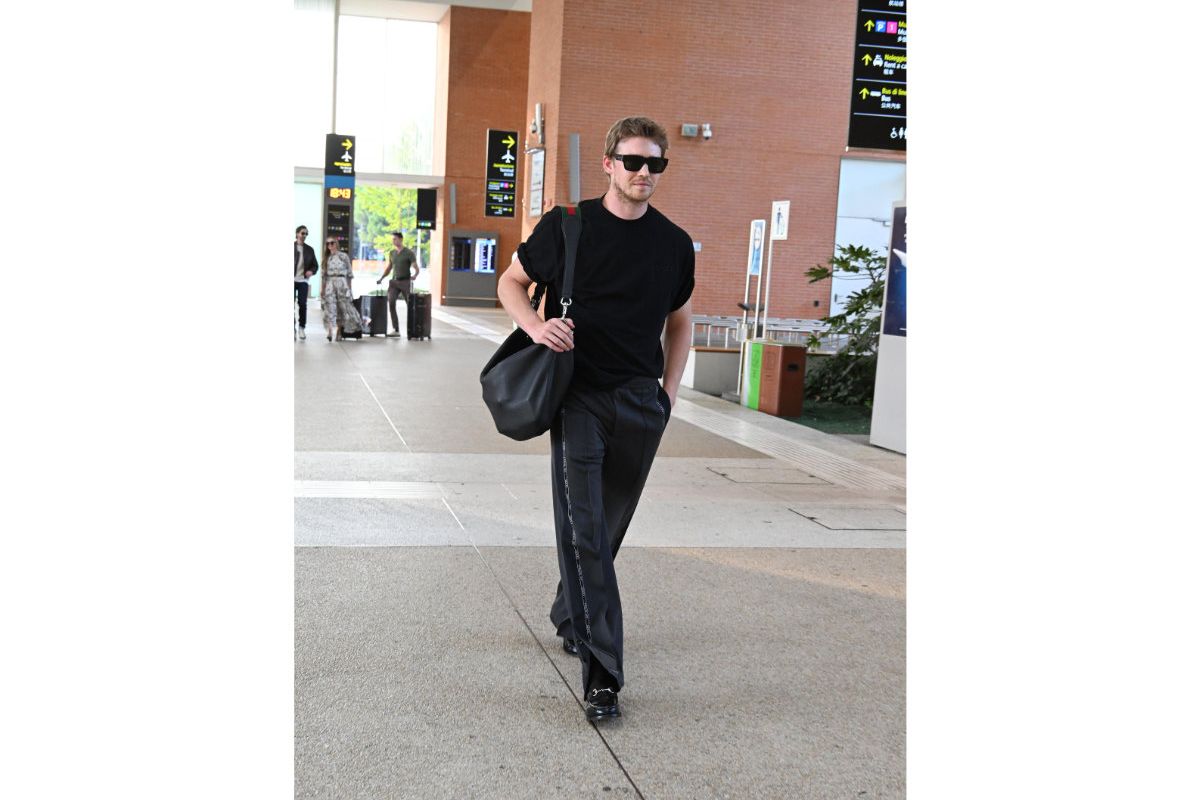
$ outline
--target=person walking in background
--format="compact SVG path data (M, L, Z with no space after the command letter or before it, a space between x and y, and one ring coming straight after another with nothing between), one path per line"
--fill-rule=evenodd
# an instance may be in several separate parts
M309 278L318 270L318 263L313 248L305 242L309 232L306 226L302 225L296 228L296 234L294 254L294 297L298 307L298 335L301 340L306 338L305 332L309 291Z
M602 166L611 183L602 197L582 201L577 208L582 224L568 315L560 302L565 256L560 207L546 213L526 241L521 243L498 283L498 296L509 315L533 340L557 352L574 350L574 371L567 395L550 430L553 499L560 581L549 615L566 651L580 657L587 720L621 716L616 696L625 684L622 611L613 561L631 521L673 406L691 345L691 295L694 287L695 255L691 237L648 203L667 165L667 133L658 123L639 116L616 121L607 134ZM546 284L544 321L530 306L528 288L533 281ZM666 325L666 354L659 341Z
M388 266L377 281L377 286L391 273L388 290L388 300L393 331L387 336L401 336L396 306L397 299L402 296L407 306L411 291L412 282L419 274L420 270L416 263L416 259L412 250L404 246L402 232L396 230L392 235L394 249L388 254Z
M333 341L335 334L338 340L342 339L344 334L353 334L362 330L361 318L353 302L351 283L353 277L351 260L347 254L340 251L337 239L329 238L326 242L325 252L320 266L321 278L321 294L324 322L328 340Z

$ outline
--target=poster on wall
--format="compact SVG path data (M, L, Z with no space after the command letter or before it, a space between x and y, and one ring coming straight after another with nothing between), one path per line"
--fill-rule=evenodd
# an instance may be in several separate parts
M906 264L907 258L906 205L895 205L893 209L891 242L888 257L888 268L883 316L882 333L888 335L906 337Z
M907 243L906 202L895 202L893 207L890 245L888 255L881 334L879 338L869 441L873 445L903 453L907 453L906 436L907 383L906 364L907 358L906 281Z
M543 212L543 193L545 150L537 149L530 154L529 162L531 175L530 184L529 217L539 217Z

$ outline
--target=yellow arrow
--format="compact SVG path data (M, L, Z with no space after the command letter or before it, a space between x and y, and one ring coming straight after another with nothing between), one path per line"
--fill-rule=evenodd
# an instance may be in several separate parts
M872 20L868 20L865 24L866 29L873 29L874 27L874 23Z
M868 53L868 55L864 55L862 60L863 60L865 65L869 65L871 61L871 57Z
M862 99L866 99L869 95L869 90L865 88L861 90L861 95Z
M503 144L510 148L515 145L515 141L510 134L506 139L502 140Z
M343 148L348 149L350 149L353 145L353 144L349 139L345 139L342 143Z

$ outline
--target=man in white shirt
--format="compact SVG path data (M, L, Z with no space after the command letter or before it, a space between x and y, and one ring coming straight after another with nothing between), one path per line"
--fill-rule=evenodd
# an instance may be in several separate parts
M298 335L301 340L306 338L305 332L309 291L308 279L316 272L319 266L313 248L305 242L308 232L306 226L297 226L294 253L294 297L298 307Z

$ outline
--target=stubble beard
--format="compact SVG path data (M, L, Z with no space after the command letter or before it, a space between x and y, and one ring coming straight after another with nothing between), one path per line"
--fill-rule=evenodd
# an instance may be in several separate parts
M618 182L614 180L612 185L616 192L618 199L631 205L638 206L636 205L647 204L655 189L653 184L648 185L649 192L645 198L631 196Z

